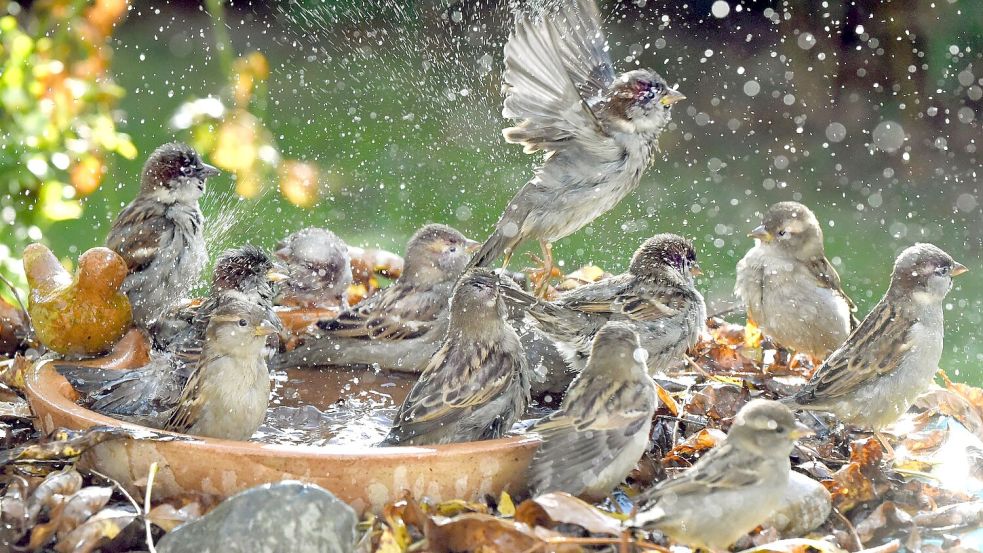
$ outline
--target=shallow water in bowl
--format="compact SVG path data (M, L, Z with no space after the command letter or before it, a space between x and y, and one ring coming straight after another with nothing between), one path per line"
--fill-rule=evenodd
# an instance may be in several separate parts
M390 428L395 413L417 379L417 375L364 368L325 368L321 369L290 369L278 371L274 374L273 394L265 423L251 438L255 441L278 444L320 446L331 445L376 446L384 439ZM513 426L513 433L521 431L546 412L541 408L532 405L523 418Z

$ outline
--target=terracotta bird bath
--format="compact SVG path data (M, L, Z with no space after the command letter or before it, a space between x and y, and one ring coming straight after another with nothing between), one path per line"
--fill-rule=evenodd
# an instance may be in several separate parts
M136 440L121 440L102 443L87 451L80 460L81 466L92 468L118 481L139 497L144 494L151 463L158 463L159 469L152 490L153 496L160 499L204 495L219 499L260 484L292 479L314 483L328 489L361 513L367 511L379 513L386 504L399 498L406 489L418 497L427 497L439 501L456 498L475 500L486 494L498 495L503 489L515 493L524 489L524 475L538 443L535 438L514 438L430 447L296 446L197 438L193 440L164 442ZM93 412L75 404L76 391L52 366L42 362L33 367L26 379L28 398L43 432L49 432L56 428L83 429L100 425L137 427Z

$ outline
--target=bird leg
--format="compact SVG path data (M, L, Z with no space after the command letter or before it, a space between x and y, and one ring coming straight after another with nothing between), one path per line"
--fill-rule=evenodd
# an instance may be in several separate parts
M560 277L560 272L554 265L552 253L552 244L544 240L539 241L544 258L540 259L533 255L530 256L536 264L541 265L530 273L530 280L534 286L534 293L537 298L544 298L548 289L550 280L554 277Z

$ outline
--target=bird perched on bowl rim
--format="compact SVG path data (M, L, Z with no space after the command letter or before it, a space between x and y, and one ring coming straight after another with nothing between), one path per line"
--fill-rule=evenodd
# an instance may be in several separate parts
M529 487L533 495L561 491L595 501L604 499L633 469L648 446L651 423L657 404L655 384L648 375L645 362L647 356L632 325L622 322L608 322L596 333L587 366L573 381L565 394L558 410L534 423L528 431L539 435L542 441L529 467Z
M839 275L825 255L822 229L816 216L808 207L796 202L787 201L774 204L765 212L760 225L749 234L757 242L738 264L735 293L747 306L748 319L764 333L783 345L820 361L842 344L858 323L853 314L857 308L842 288Z
M645 241L634 254L627 272L581 286L561 295L553 303L541 300L514 288L504 288L504 293L510 301L526 306L537 328L554 340L574 370L580 371L587 360L595 333L608 321L625 321L639 334L641 345L648 353L649 374L663 372L674 362L682 358L686 350L694 345L705 330L706 308L703 297L695 286L694 276L701 274L695 250L689 240L674 234L658 234Z
M407 244L403 272L395 283L371 296L333 319L318 322L313 330L303 336L303 343L293 350L281 353L274 361L275 366L284 368L322 366L377 366L384 369L418 373L434 353L446 334L449 299L455 285L477 244L449 226L440 224L429 224L416 231Z
M952 278L969 270L935 245L918 243L902 251L895 262L888 290L880 301L849 337L815 372L807 384L784 402L794 409L830 412L843 422L868 430L878 431L901 417L917 397L929 387L937 371L943 350L943 302L953 283Z
M105 245L116 252L126 261L128 272L122 288L132 303L134 322L147 329L197 284L208 258L203 234L204 218L198 204L208 178L219 174L218 170L202 161L198 153L188 145L174 142L162 145L152 153L143 167L140 189L135 199L123 209L113 224Z
M233 299L217 308L209 319L201 356L182 392L178 405L168 412L161 429L201 436L233 440L247 440L264 422L269 402L271 387L264 349L268 336L278 331L267 319L267 313L257 305Z
M572 234L612 208L636 188L657 147L657 138L670 120L671 105L685 98L653 70L637 69L616 75L601 26L601 17L593 0L563 0L555 13L520 15L505 47L504 94L503 117L520 121L502 132L507 142L522 144L526 153L544 152L544 162L509 203L492 233L472 260L470 266L488 267L504 253L506 266L512 254L525 241L538 240L545 258L537 295L543 294L553 268L551 243Z
M390 445L431 445L493 439L503 436L524 412L530 400L530 386L527 362L518 336L507 320L506 306L500 295L501 285L496 275L481 269L473 269L463 275L454 290L450 306L449 324L443 342L426 366L397 412L392 428L383 443Z
M757 398L748 403L738 412L725 440L700 458L692 467L675 477L661 482L638 496L639 511L631 521L632 525L650 530L658 529L675 541L713 551L725 550L739 538L768 519L780 505L787 486L790 470L789 456L797 439L813 433L809 428L796 421L791 411L779 402Z

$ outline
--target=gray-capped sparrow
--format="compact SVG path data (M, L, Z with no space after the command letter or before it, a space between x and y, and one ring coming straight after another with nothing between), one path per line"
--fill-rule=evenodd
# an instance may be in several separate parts
M658 529L677 542L712 550L724 550L745 534L766 520L779 506L786 488L790 471L789 457L796 439L813 432L795 420L791 411L783 405L771 400L757 399L748 403L739 411L725 440L679 476L662 482L641 494L637 502L641 508L631 523L649 530Z
M608 322L596 333L587 366L570 385L558 410L533 424L528 431L539 434L542 441L529 468L529 486L533 495L561 491L593 500L602 500L630 473L648 446L652 417L658 404L654 382L648 375L645 363L646 353L631 325L621 322Z
M144 165L138 195L116 218L105 245L119 254L127 263L128 273L122 287L132 305L134 323L147 329L172 306L179 302L198 282L207 257L203 233L204 219L197 201L204 191L206 179L218 174L218 170L202 162L200 156L189 146L178 143L168 143L155 150Z
M503 117L521 121L503 132L506 141L523 145L525 153L544 152L544 163L508 204L494 231L471 262L471 266L489 266L503 253L507 260L524 241L538 240L543 250L546 275L553 269L550 243L570 235L615 206L638 186L639 180L657 148L657 138L670 119L671 105L684 98L652 70L638 69L616 75L610 57L599 14L593 0L563 0L555 13L519 16L505 48L504 93Z
M224 251L216 261L211 292L204 302L195 309L184 309L161 320L159 325L164 343L152 353L150 362L145 366L126 371L106 370L63 363L55 365L78 391L84 393L87 406L94 411L135 422L151 423L158 418L160 413L176 404L191 374L198 363L206 336L206 329L212 315L223 306L239 303L254 306L266 313L265 317L271 328L280 329L280 322L272 307L273 292L271 282L282 278L267 255L261 250L251 245Z
M234 440L247 440L260 426L265 418L271 390L269 372L264 353L267 337L278 331L267 319L266 311L254 304L234 300L218 307L209 319L201 356L182 393L179 403L163 419L162 429L202 436Z
M749 235L756 239L756 243L738 264L735 294L746 304L748 317L764 333L783 345L821 360L843 343L857 322L852 313L857 309L842 288L839 275L825 255L822 228L811 210L798 202L781 202L771 206L764 215L761 222Z
M937 371L943 348L943 301L952 286L952 277L965 273L967 268L933 245L920 243L905 249L897 258L886 294L848 339L817 369L808 383L793 396L784 400L789 406L798 409L830 412L846 423L870 430L878 430L895 421L905 413L917 396L929 387Z
M279 367L374 365L390 370L418 372L433 355L446 333L448 305L452 290L477 243L468 239L450 226L430 223L417 231L407 245L403 272L396 282L343 313L335 319L318 322L315 329L303 337L303 342L297 348L277 356L274 363Z
M277 244L275 254L285 265L290 278L281 287L277 299L278 304L312 308L325 307L347 306L348 289L353 280L350 257L348 247L337 235L327 229L311 227L292 234Z
M541 331L554 339L574 370L580 370L587 360L594 335L607 321L626 321L639 335L642 346L648 351L648 366L650 374L661 372L680 359L688 348L694 345L705 328L706 310L704 299L695 286L694 276L700 274L695 250L688 240L675 234L660 234L650 238L635 252L627 272L585 285L563 294L554 302L539 300L514 288L503 288L507 299L528 307L528 313Z
M501 297L498 277L484 270L477 269L464 273L455 288L450 306L449 326L440 347L430 360L396 414L393 426L385 440L387 445L421 445L442 444L498 438L507 432L525 410L530 400L530 387L527 363L517 334L507 321L506 306Z

